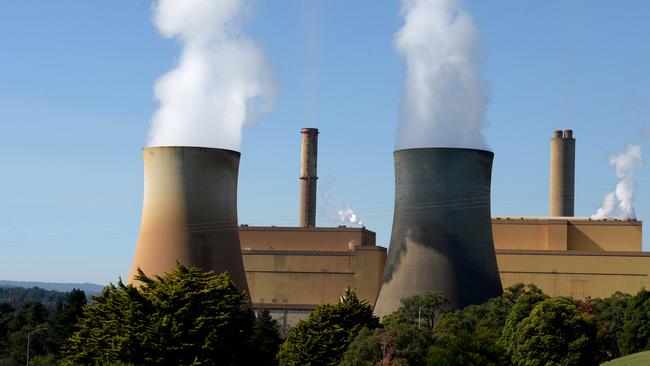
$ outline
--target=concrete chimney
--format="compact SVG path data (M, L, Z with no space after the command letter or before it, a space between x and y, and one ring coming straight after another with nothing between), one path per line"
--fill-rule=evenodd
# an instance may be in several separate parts
M300 226L305 227L316 227L316 222L317 179L317 160L318 138L318 129L314 128L304 128L301 130L302 140L301 155L300 178Z
M574 216L575 165L575 141L572 130L555 130L551 142L550 175L550 206L549 215L552 217L565 216Z
M217 273L228 271L233 282L242 290L248 292L240 246L237 213L237 184L240 153L235 151L211 148L172 146L143 148L144 168L144 197L140 232L129 279L132 283L139 267L148 276L162 275L173 270L177 261L189 267L197 267Z
M375 315L382 316L390 314L399 308L401 299L430 292L439 292L449 301L449 305L456 310L472 304L479 304L502 293L493 240L490 207L490 194L493 153L483 150L456 148L414 148L394 151L395 175L395 204L392 230L387 261L385 266L383 283L374 309Z

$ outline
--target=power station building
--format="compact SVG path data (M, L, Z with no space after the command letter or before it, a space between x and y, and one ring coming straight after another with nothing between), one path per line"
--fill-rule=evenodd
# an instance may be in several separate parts
M547 217L491 217L491 232L501 286L505 288L516 283L533 283L552 296L570 296L576 298L611 296L616 291L635 293L643 287L650 288L650 253L642 252L642 221L607 219L601 220L573 217L575 142L572 131L555 131L551 143L551 215ZM319 304L336 302L347 286L356 288L360 297L372 304L376 302L383 280L387 254L386 249L376 245L374 233L366 228L337 227L333 228L316 227L315 220L301 220L302 227L262 227L240 226L240 239L245 270L253 306L267 308L286 325L295 324ZM305 154L305 135L315 137L318 133L305 134L303 129L303 167L306 157L316 159L316 151ZM301 195L301 213L308 207L315 207L304 201L311 199L303 188ZM315 179L317 173L314 169L308 173ZM314 217L303 212L300 217ZM473 206L481 206L477 200Z
M549 295L579 298L608 296L617 291L635 293L643 287L650 288L650 253L642 252L642 221L574 217L575 140L571 130L555 131L551 140L550 179L550 213L548 217L490 217L491 152L471 149L443 148L408 149L395 151L396 185L395 208L390 251L376 244L375 233L363 227L317 227L316 222L316 194L318 129L303 129L300 177L300 227L255 227L237 224L237 188L239 153L227 150L193 147L153 147L144 149L145 185L141 227L129 282L133 281L139 267L148 275L158 275L173 270L177 262L217 272L228 271L237 285L249 293L253 308L267 308L286 326L294 324L318 305L337 301L347 287L355 288L359 296L375 306L375 313L385 315L396 309L401 298L431 291L442 292L454 308L482 302L516 283L533 283Z

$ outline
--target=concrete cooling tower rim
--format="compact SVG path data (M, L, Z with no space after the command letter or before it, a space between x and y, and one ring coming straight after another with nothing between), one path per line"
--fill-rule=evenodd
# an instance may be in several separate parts
M414 150L412 151L421 150L425 150L423 151L432 150L464 150L462 151L468 150L491 154L494 155L494 152L490 150L482 149L471 148L457 147L418 147L416 148L409 148L395 149L393 152L394 154L398 152L405 151Z
M151 149L177 149L175 148L182 149L186 148L189 149L202 149L216 151L221 151L241 156L241 152L234 150L221 148L209 147L196 146L176 145L165 145L161 146L147 146L142 148L142 152Z

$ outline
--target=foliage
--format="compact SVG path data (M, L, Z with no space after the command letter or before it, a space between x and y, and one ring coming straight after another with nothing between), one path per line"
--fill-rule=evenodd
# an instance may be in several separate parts
M85 292L78 290L74 290L64 296L62 300L54 306L51 312L47 307L47 299L42 302L25 302L17 309L6 303L0 303L0 365L11 365L24 362L27 350L27 338L29 333L30 343L30 364L39 365L45 365L56 364L56 355L60 345L72 334L72 327L81 311L81 308L86 301Z
M387 349L386 344L382 344L382 335L386 333L382 328L371 329L364 327L355 338L344 354L339 365L344 366L376 366L386 355Z
M513 298L515 301L510 310L502 329L499 341L508 354L513 354L515 342L514 336L518 326L522 320L529 316L536 305L548 298L548 296L544 294L535 287L530 292L525 289L521 292L517 291L513 292Z
M427 365L438 366L487 365L485 366L510 365L509 360L503 348L491 336L491 332L486 332L483 330L476 330L472 332L463 331L455 336L452 340L443 346L439 345L435 345L430 348L427 360Z
M58 354L60 349L66 341L69 336L74 332L74 326L83 312L83 309L87 304L86 296L83 290L74 289L67 294L64 303L58 303L48 322L48 335L46 343L48 350L54 354Z
M461 310L450 312L442 315L439 322L433 330L434 345L430 351L427 361L429 365L464 365L468 364L479 365L498 365L507 364L506 351L498 341L512 303L509 299L501 297L491 299L482 305L473 305Z
M578 311L574 301L567 298L558 297L547 299L535 305L531 313L515 326L510 338L512 342L511 348L513 364L530 366L543 365L593 365L596 346L596 325L594 317L590 314Z
M533 285L518 284L506 289L501 296L490 299L482 304L469 306L464 309L450 312L443 314L433 330L434 344L429 353L427 361L429 365L462 365L466 364L485 365L506 365L510 364L506 349L500 338L513 308L516 304L526 303L529 297L538 298L544 298L543 293Z
M598 362L602 362L616 358L621 356L622 354L618 345L618 341L621 337L623 326L625 311L631 298L630 294L625 294L617 292L610 297L603 299L596 299L592 302L595 308L595 315L598 327L597 337L598 351L596 356Z
M8 355L13 359L17 361L23 360L26 354L27 350L26 340L29 332L30 334L30 355L46 354L46 348L43 335L46 330L46 322L48 315L47 309L41 303L35 302L24 303L20 309L14 313L13 319L9 322L9 334L7 338L8 346Z
M643 289L631 298L624 314L624 321L618 345L622 354L626 355L650 349L650 292Z
M0 303L6 303L15 308L19 308L26 303L33 303L37 302L42 304L48 311L52 311L57 305L65 301L67 293L63 292L46 290L36 287L31 288L13 287L0 287Z
M72 335L64 349L63 365L85 365L101 363L120 362L137 364L228 365L247 363L254 354L249 350L253 321L252 312L245 309L245 294L232 283L227 273L217 275L178 264L175 270L161 277L149 278L140 271L136 279L143 284L139 288L119 282L117 286L110 285L96 298L93 306L86 307L78 325L79 329Z
M341 361L340 366L375 365L413 365L422 364L432 343L432 339L428 328L421 327L408 323L393 321L383 327L372 330L367 328L363 329L349 346Z
M354 291L348 288L339 303L321 305L312 312L307 319L301 321L293 328L289 332L285 341L281 346L278 355L279 365L337 365L349 345L363 327L376 328L379 324L378 320L373 314L371 306L366 302L359 299Z
M265 309L261 309L258 313L253 326L252 343L256 350L257 360L255 360L255 365L277 365L276 357L279 347L282 342L279 332L279 326L276 320L272 318L270 312Z
M401 323L405 322L419 326L423 326L431 330L433 328L438 316L449 302L439 293L427 292L421 296L418 295L402 299L400 308L394 313L386 317L381 321L384 323Z
M59 365L59 352L64 344L63 364L151 365L155 364L220 365L244 364L259 365L495 365L584 365L603 362L627 353L650 348L650 293L643 290L633 297L619 292L605 299L550 298L533 285L518 284L504 290L503 295L480 304L453 311L446 310L446 301L441 295L430 293L402 300L402 306L379 324L368 304L358 299L354 291L348 290L340 303L321 306L291 330L283 344L278 331L278 324L264 308L255 316L245 305L245 295L232 284L226 274L217 275L179 266L175 271L163 277L149 278L140 273L141 287L127 286L119 282L106 288L92 306L87 306L84 291L74 290L53 305L46 296L42 301L23 302L18 306L0 302L0 366L11 366L24 363L27 333L30 333L30 365Z

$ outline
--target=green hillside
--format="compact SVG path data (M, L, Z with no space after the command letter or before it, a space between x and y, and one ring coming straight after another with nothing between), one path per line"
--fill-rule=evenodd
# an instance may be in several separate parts
M602 364L608 366L637 366L650 365L650 351L645 351L626 356L616 359L610 361Z

